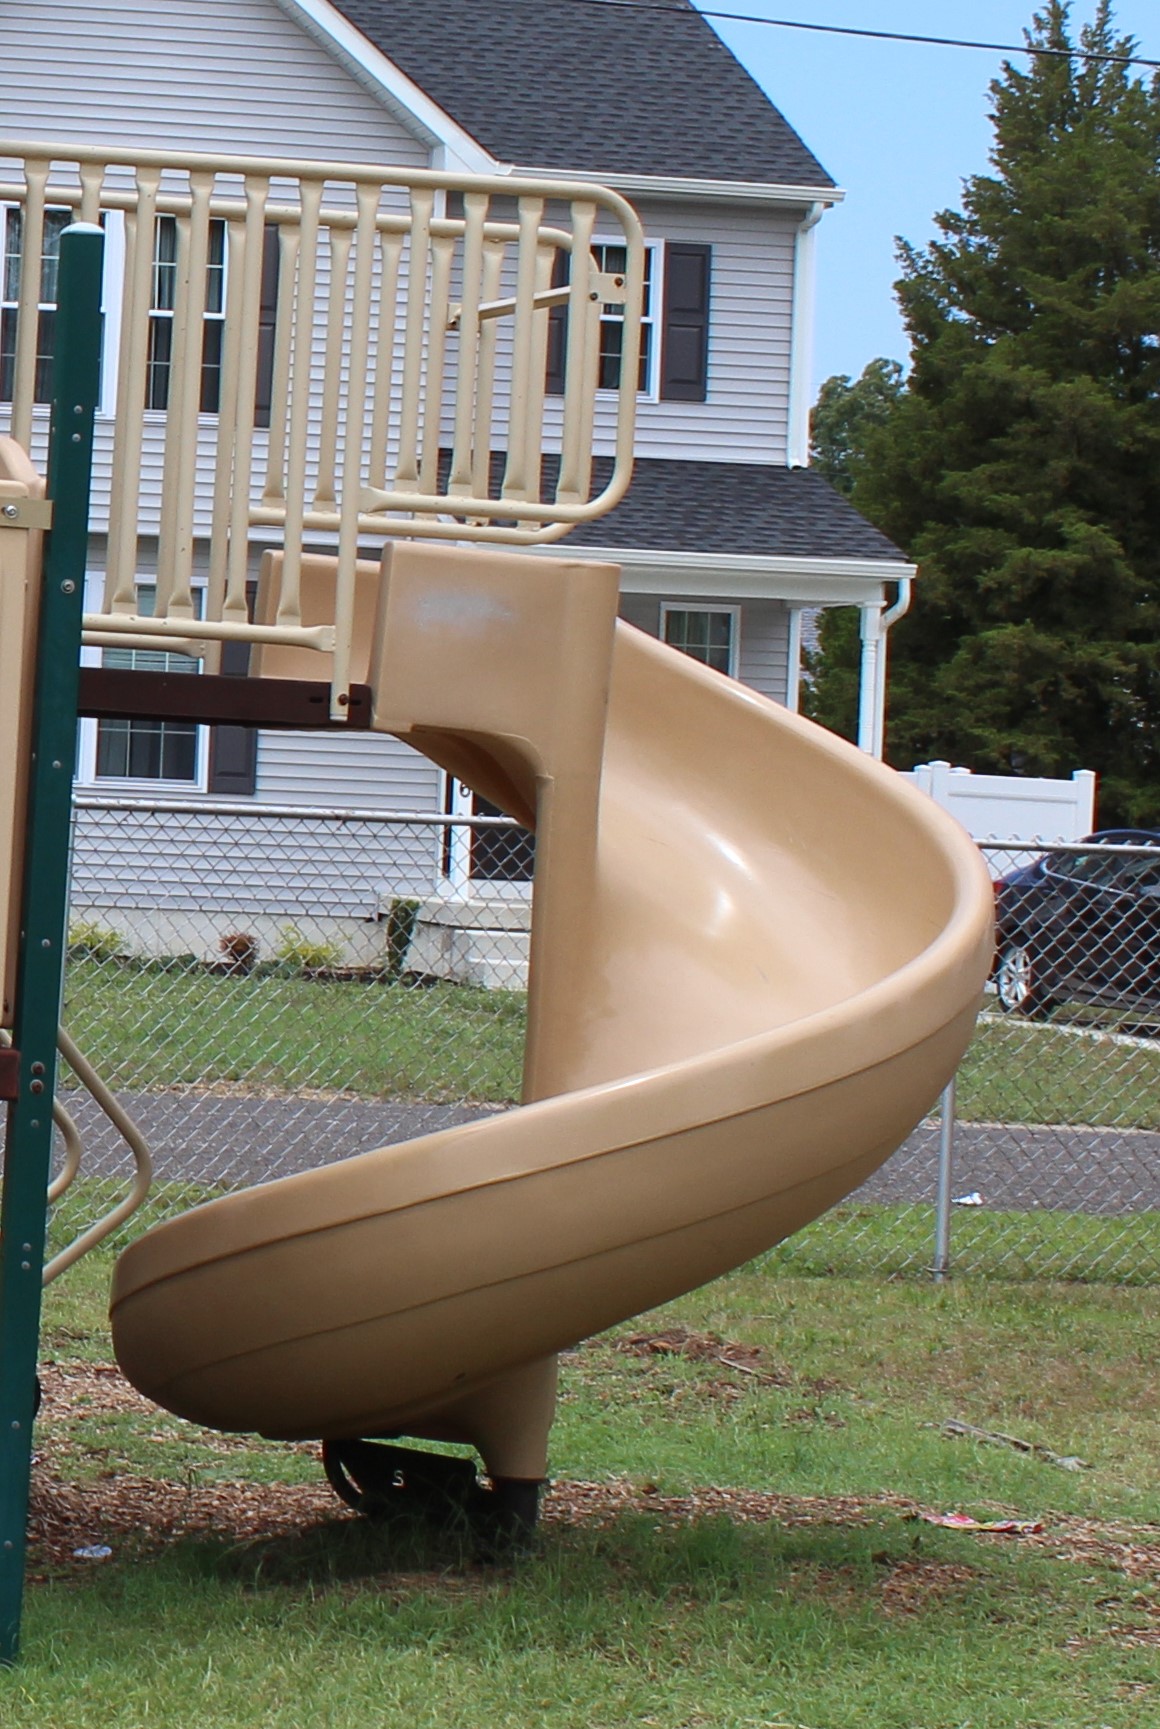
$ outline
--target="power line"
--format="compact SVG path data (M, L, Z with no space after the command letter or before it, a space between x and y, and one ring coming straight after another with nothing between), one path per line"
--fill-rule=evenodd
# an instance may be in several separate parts
M1134 55L1086 52L1081 48L1038 47L871 29L738 13L695 7L700 16L713 20L885 41L1039 57L1073 59L1120 65L1160 69L1160 60ZM612 6L639 11L650 11L688 17L694 8L664 4L662 0L571 0L572 4Z

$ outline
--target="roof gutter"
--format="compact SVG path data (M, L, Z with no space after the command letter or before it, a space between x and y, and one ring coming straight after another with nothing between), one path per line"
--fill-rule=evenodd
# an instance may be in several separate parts
M677 594L734 600L776 598L792 605L820 606L849 605L874 607L883 620L900 616L896 607L882 613L886 584L895 583L908 594L916 567L900 560L848 557L814 558L802 556L745 554L716 551L695 552L586 543L579 547L567 540L533 549L540 555L599 560L619 565L623 571L622 589L631 593L667 596Z
M688 201L722 201L772 207L803 209L825 208L844 201L845 191L835 186L815 186L688 177L658 176L611 172L601 169L573 169L566 171L556 167L521 165L515 172L540 178L574 178L579 173L627 196Z

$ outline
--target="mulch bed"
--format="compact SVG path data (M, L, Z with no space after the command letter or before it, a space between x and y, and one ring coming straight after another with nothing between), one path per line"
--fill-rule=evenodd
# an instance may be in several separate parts
M200 1534L240 1547L292 1537L309 1529L359 1521L339 1504L322 1478L310 1484L157 1480L112 1472L82 1484L69 1481L61 1469L63 1431L77 1416L154 1409L125 1382L114 1365L74 1363L46 1370L30 1516L29 1574L33 1580L82 1573L100 1563L77 1557L77 1551L96 1546L137 1554ZM715 1517L746 1525L773 1523L782 1528L881 1526L886 1519L914 1520L928 1509L902 1497L797 1496L713 1486L678 1495L662 1494L654 1484L617 1479L601 1482L554 1482L542 1506L544 1527L610 1529L625 1515L644 1515L657 1525L677 1526ZM1109 1570L1111 1588L1136 1612L1124 1629L1125 1639L1160 1643L1160 1527L1056 1517L1040 1533L1011 1537L972 1533L971 1543L1016 1542L1065 1562ZM970 1565L884 1554L883 1606L890 1612L911 1613L941 1592L960 1587L976 1576ZM729 1363L733 1349L713 1335L677 1331L623 1336L613 1348L639 1355L678 1354ZM206 1434L206 1447L218 1455L247 1449L249 1438ZM772 1378L777 1372L747 1347L735 1365ZM1156 1631L1138 1626L1140 1611L1157 1619Z

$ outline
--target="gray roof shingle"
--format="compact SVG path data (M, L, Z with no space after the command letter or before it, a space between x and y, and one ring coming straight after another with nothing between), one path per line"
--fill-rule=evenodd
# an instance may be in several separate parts
M688 0L667 0L664 6L619 0L383 0L336 0L348 20L485 148L503 162L593 175L618 173L775 183L816 187L835 184L802 141Z
M572 531L565 544L748 556L864 559L874 561L902 561L906 556L815 471L751 463L650 459L636 459L631 486L624 500L609 515ZM594 460L594 486L605 486L612 470L608 458Z

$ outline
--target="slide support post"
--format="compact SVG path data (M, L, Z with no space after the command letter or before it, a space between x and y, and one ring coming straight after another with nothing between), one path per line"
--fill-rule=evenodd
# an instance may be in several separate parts
M23 1604L26 1535L49 1175L51 1166L57 1039L66 937L69 835L94 424L99 382L103 231L92 224L75 224L62 233L48 468L48 496L54 512L45 550L39 608L20 923L13 1022L14 1074L8 1108L3 1193L0 1202L0 1665L16 1661Z

